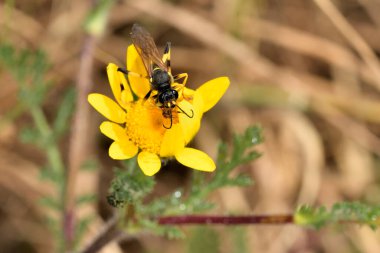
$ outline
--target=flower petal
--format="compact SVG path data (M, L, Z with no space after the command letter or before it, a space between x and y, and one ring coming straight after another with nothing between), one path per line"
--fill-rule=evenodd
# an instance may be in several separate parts
M108 119L117 123L124 123L125 121L125 113L118 104L111 99L101 94L93 93L88 95L88 102L100 113L105 117Z
M209 81L205 83L200 87L196 90L196 93L200 94L202 98L204 104L203 105L203 112L205 112L212 108L220 99L226 91L228 87L230 82L228 77L220 77Z
M111 139L115 141L119 141L119 142L123 141L128 140L128 137L124 128L117 124L109 121L104 121L100 126L100 131L105 135Z
M183 132L184 136L185 144L189 143L193 138L198 131L199 131L201 118L202 114L201 110L196 110L193 106L192 104L185 100L184 100L179 103L180 108L186 112L187 114L192 115L193 113L193 117L189 117L184 113L179 113L179 121L182 127Z
M173 124L171 128L166 130L162 140L160 154L161 157L169 157L173 156L185 147L185 136L183 131L183 127L179 124Z
M156 154L145 151L143 151L139 153L137 161L138 161L139 166L145 175L149 176L153 176L155 174L160 170L161 166L161 161L159 157Z
M182 93L185 98L187 97L188 98L192 98L194 96L195 92L195 90L185 87L182 89Z
M147 77L148 75L147 71L141 58L134 45L133 44L128 47L127 52L127 58L126 62L127 70L141 75L144 77ZM140 98L144 98L147 93L149 92L150 88L150 84L148 79L147 78L135 77L137 76L128 75L128 79L132 89L135 94Z
M194 169L207 172L211 172L215 170L216 167L214 161L205 153L199 150L191 148L184 148L184 149L176 154L175 157L177 161L186 166Z
M110 147L109 150L109 156L114 159L118 160L122 160L129 159L133 157L137 154L138 150L138 149L131 141L125 140L127 141L119 142L113 142Z
M130 86L128 84L124 74L120 72L118 72L118 74L120 78L122 85L123 83L123 89L125 89L121 91L121 100L123 104L126 104L133 101L133 95L131 91Z
M129 86L123 73L122 73L118 71L117 72L118 66L112 63L109 63L107 67L107 74L110 85L114 96L116 100L119 104L125 108L126 103L133 101L133 96Z
M118 66L112 63L109 63L107 67L107 75L110 86L114 96L116 100L120 105L121 89L121 81L117 72Z

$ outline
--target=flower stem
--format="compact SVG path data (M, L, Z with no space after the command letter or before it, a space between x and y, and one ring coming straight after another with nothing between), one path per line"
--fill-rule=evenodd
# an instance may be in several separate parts
M215 224L226 225L234 225L265 224L280 225L293 223L293 214L286 214L284 215L263 215L241 216L219 216L197 215L175 216L165 216L155 218L160 225L192 225L196 224L203 225ZM132 237L117 229L118 216L115 216L109 220L96 238L86 247L79 253L95 253L107 244L115 240L123 238L123 239Z
M83 253L93 253L97 252L101 249L106 245L111 242L118 239L121 235L122 234L121 230L117 229L118 215L114 215L112 218L107 221L107 222L99 232L99 233L95 238L94 237L92 242L80 251L78 252Z
M77 81L77 85L76 89L78 94L72 129L70 138L67 175L65 189L64 211L65 223L65 240L67 250L73 250L76 228L76 218L75 202L78 192L77 180L80 168L85 160L88 156L89 152L88 148L89 144L88 134L89 130L89 123L90 111L87 102L87 95L90 91L93 83L91 79L93 68L93 56L96 44L96 39L94 36L88 35L85 40L81 57L80 66Z
M261 224L282 224L293 223L293 215L262 215L240 216L216 216L198 215L176 216L170 216L158 217L158 223L161 225L178 225L207 224L235 225Z

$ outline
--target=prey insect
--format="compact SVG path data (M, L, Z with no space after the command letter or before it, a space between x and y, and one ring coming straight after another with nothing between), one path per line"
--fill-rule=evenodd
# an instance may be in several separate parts
M182 113L188 117L193 119L194 112L187 113L178 105L177 100L179 96L179 92L183 89L186 83L188 76L186 73L179 74L173 76L171 72L170 57L170 42L167 42L163 56L160 57L158 50L152 37L145 29L135 23L132 28L131 37L134 45L142 60L149 77L145 77L121 68L117 70L127 75L133 75L149 79L150 86L150 90L145 96L144 101L152 97L154 100L156 105L162 109L162 114L164 118L169 118L170 122L169 126L163 124L164 128L169 129L172 127L173 121L173 109L178 108L178 113Z

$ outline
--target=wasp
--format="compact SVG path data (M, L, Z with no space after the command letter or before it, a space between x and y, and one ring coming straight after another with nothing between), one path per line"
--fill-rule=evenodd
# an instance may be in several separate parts
M189 118L193 118L194 114L192 110L190 114L186 112L178 105L177 100L179 96L179 92L184 86L187 80L188 76L186 73L179 74L173 76L171 72L170 55L171 43L167 42L165 47L163 56L161 58L153 38L144 28L137 24L134 24L131 32L131 38L134 45L142 60L149 77L140 76L140 77L149 79L150 87L149 92L145 95L144 100L148 100L151 96L154 100L156 105L161 108L163 117L170 118L170 125L168 126L163 125L164 128L169 129L172 127L173 121L173 110L177 108ZM127 75L131 74L138 75L137 73L132 73L128 70L120 68L117 70ZM151 94L155 91L154 95Z

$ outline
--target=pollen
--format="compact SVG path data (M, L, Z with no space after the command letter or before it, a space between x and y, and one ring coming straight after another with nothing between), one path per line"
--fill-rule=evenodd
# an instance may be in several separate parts
M126 132L130 140L138 147L142 150L157 154L159 154L162 141L164 134L166 129L162 126L165 119L163 118L161 109L155 106L152 106L149 101L140 100L135 102L131 103L130 107L126 115Z

